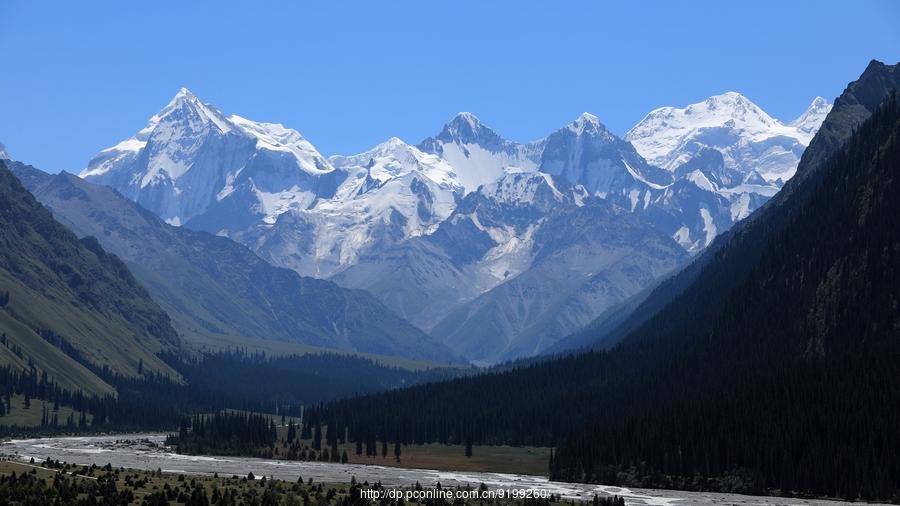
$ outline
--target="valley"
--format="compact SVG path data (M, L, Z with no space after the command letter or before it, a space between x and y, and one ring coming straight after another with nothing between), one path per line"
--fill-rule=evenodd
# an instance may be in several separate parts
M424 487L433 487L439 482L443 488L470 487L476 490L483 482L489 490L535 489L545 491L565 501L579 500L591 501L595 495L602 498L621 497L630 505L732 504L743 505L798 505L829 506L838 502L810 499L792 499L731 494L668 491L556 482L537 476L495 473L449 472L383 467L376 465L350 465L323 463L286 462L251 458L195 457L173 454L158 446L164 439L162 435L147 434L142 435L78 438L14 440L0 446L0 450L7 454L16 454L19 461L33 459L39 463L49 458L76 465L95 465L100 468L111 462L113 468L131 469L146 473L162 469L166 480L178 481L177 476L195 477L202 482L217 472L220 480L231 476L246 477L250 472L258 479L264 476L289 484L297 482L298 477L331 487L338 483L344 487L354 478L357 483L379 483L386 488L414 487L417 482Z
M731 3L365 2L291 2L256 6L170 1L113 5L13 2L0 6L5 76L0 81L0 313L0 504L14 506L577 505L765 505L900 504L900 99L899 6L874 0L852 4Z

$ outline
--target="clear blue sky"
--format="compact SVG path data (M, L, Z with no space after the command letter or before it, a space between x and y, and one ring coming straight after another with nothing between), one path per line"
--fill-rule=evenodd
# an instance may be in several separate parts
M656 106L682 106L728 90L740 91L777 118L792 119L818 94L832 99L874 58L893 63L900 58L900 1L609 2L404 1L362 2L218 2L208 1L96 2L0 0L0 139L16 158L50 171L82 169L95 152L133 134L184 85L226 113L285 124L299 130L325 154L360 152L393 135L413 143L436 132L456 111L469 110L509 139L536 140L588 110L596 115L620 135Z

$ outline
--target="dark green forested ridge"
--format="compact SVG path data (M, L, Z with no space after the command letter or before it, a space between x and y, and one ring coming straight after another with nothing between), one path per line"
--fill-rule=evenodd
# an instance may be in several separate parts
M4 336L0 334L0 349L21 355L28 365L21 368L13 364L0 367L0 433L33 433L34 429L46 432L167 429L173 430L185 415L216 412L228 408L257 412L299 416L303 407L339 398L392 389L425 381L434 381L450 377L458 371L447 369L412 371L383 365L365 358L336 354L316 354L273 356L239 350L187 356L164 354L161 358L178 372L181 381L173 381L170 377L147 371L139 378L123 376L92 366L90 370L116 389L116 395L97 395L63 387L46 371L39 370L30 358ZM54 407L41 420L39 427L17 427L9 415L20 415L10 400L13 395L36 401L41 400ZM71 408L72 417L57 414L59 406Z
M797 171L807 174L715 246L668 305L634 329L621 345L612 350L556 359L490 375L419 386L323 406L320 414L350 428L351 434L373 430L409 442L430 441L559 445L552 471L556 478L666 487L727 489L748 492L764 491L900 500L900 471L896 457L900 452L900 347L898 325L900 233L897 226L898 114L894 97L852 136L844 150L836 151L833 143L815 143L822 152L806 152ZM844 94L888 97L898 88L896 68L874 62ZM825 124L848 122L837 105Z
M772 237L747 281L734 290L711 332L685 358L660 376L658 386L673 400L662 408L611 422L598 422L572 434L558 450L554 472L557 476L597 481L645 465L644 474L661 473L681 487L700 476L744 474L744 480L759 490L772 489L854 498L858 497L900 500L900 385L900 225L895 218L900 214L900 109L895 95L860 128L846 145L807 180L814 189L797 204L784 207L786 226Z

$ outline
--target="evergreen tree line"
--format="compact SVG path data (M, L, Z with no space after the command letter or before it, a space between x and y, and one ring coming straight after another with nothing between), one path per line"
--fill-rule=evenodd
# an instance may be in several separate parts
M167 444L175 446L180 453L193 454L241 455L255 455L261 448L274 446L277 439L277 431L275 423L271 417L259 414L245 413L220 412L212 415L197 415L182 420L178 435L167 438Z
M21 371L10 365L0 367L0 418L1 425L4 417L13 411L12 400L12 395L20 395L24 397L24 409L30 409L32 399L45 400L53 405L52 411L45 410L42 414L41 427L60 427L72 430L78 428L85 428L87 424L85 414L91 407L91 399L80 392L71 392L62 388L50 379L46 371L38 372L32 361L28 363L28 367ZM56 413L61 405L68 406L81 413L77 420L73 414L65 420L60 421Z
M121 376L87 361L83 364L116 389L117 395L96 396L62 388L44 371L39 371L30 358L23 355L4 333L0 341L28 362L26 367L8 365L0 368L0 391L5 397L0 401L0 416L9 411L11 395L24 395L27 401L38 399L71 408L78 412L74 420L61 420L49 414L43 427L46 431L175 429L185 414L216 412L227 408L298 416L303 406L331 399L447 377L450 372L438 370L412 371L386 366L364 358L335 354L310 354L299 356L269 356L240 349L187 357L172 354L160 356L182 375L183 381L176 381L166 376L142 369L139 377ZM47 341L76 354L64 338L49 332L42 334ZM8 426L0 417L0 433L19 433L28 429ZM93 419L89 427L86 414Z

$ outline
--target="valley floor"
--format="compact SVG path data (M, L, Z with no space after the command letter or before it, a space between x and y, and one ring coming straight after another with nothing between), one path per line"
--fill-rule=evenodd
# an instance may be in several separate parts
M482 483L489 490L526 490L545 491L566 500L591 501L594 496L603 497L622 496L629 505L684 505L693 504L774 505L803 505L828 506L839 504L834 501L738 495L733 494L621 488L609 486L574 483L553 482L542 476L470 471L440 471L368 465L291 461L238 457L193 456L176 454L161 445L165 436L161 434L144 435L79 437L10 440L0 445L0 453L25 464L33 457L37 463L50 459L104 467L108 463L117 468L139 469L144 474L160 469L177 481L177 475L186 475L185 479L210 480L212 475L244 477L251 472L257 477L266 476L292 485L300 478L326 484L359 482L380 483L388 489L409 489L418 483L427 490L439 483L445 488L467 487L478 488ZM380 456L371 461L381 460Z
M453 471L471 471L548 476L550 449L541 447L475 446L471 457L465 457L465 446L432 444L430 445L411 445L402 447L402 453L399 463L392 455L372 457L360 456L355 455L353 445L342 445L347 451L350 464L367 464L391 467Z

